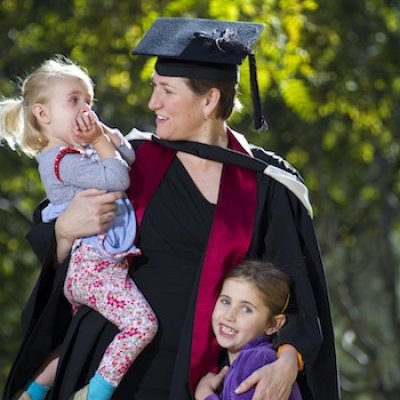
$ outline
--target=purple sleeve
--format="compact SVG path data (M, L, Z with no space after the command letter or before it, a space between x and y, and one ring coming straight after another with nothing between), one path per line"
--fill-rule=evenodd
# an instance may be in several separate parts
M241 382L249 376L256 370L276 360L276 355L275 351L264 346L247 351L242 351L233 365L225 378L222 399L229 399L252 400L255 391L254 387L246 392L239 395L234 393L234 390L239 386Z

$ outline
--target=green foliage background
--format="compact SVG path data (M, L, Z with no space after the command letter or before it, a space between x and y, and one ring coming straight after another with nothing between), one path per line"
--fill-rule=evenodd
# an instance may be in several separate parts
M251 131L251 110L246 66L242 66L241 93L245 111L233 117L229 124L247 135L250 140L282 155L302 173L310 190L315 213L315 224L320 241L331 295L341 379L343 399L376 400L400 399L400 333L399 290L400 227L399 199L400 55L400 4L395 0L232 0L228 2L220 0L129 0L3 0L0 4L0 96L17 96L18 78L28 73L45 59L56 54L64 54L87 68L96 83L97 112L105 122L127 133L133 126L148 130L153 130L153 116L146 108L151 89L149 82L153 60L134 59L129 52L158 16L197 17L264 22L266 26L257 47L259 82L270 129L266 134L258 135ZM35 161L19 155L4 147L0 153L0 391L20 342L20 313L38 273L39 267L23 236L29 229L32 210L44 195L37 173Z

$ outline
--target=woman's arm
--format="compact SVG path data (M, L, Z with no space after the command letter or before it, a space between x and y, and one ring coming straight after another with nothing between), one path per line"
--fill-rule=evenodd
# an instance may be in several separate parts
M288 347L283 349L280 356L277 360L258 369L254 372L239 385L234 393L241 394L246 392L256 385L253 398L269 400L271 399L278 400L287 400L289 397L294 383L295 383L298 371L297 354L296 349Z
M122 197L122 193L118 192L107 192L95 189L88 189L77 194L68 207L58 218L55 225L55 234L57 245L57 259L58 263L62 263L69 253L72 247L73 242L78 238L93 235L104 232L111 224L115 216L116 201Z

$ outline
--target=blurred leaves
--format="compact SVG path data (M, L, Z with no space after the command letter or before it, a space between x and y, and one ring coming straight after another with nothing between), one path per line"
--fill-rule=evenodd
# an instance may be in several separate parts
M96 84L96 110L105 122L127 133L133 126L147 130L153 130L153 117L146 107L152 89L149 83L154 60L131 56L131 49L158 16L198 17L262 22L266 25L256 48L259 84L270 129L266 134L259 135L251 131L251 105L247 61L242 65L240 91L245 110L231 118L232 127L244 133L255 143L281 154L302 173L310 190L315 214L315 223L325 263L331 295L344 400L392 400L400 398L400 345L397 337L400 330L399 270L400 250L399 170L400 84L400 6L398 1L376 0L319 0L197 0L126 1L108 0L3 0L0 4L0 96L16 96L18 80L53 54L64 54L87 68ZM31 213L44 194L39 181L35 162L4 148L0 148L0 312L0 389L19 345L19 315L37 275L39 266L23 238L30 225Z

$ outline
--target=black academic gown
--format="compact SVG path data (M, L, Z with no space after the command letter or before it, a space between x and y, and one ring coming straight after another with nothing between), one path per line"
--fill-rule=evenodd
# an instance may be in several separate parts
M294 295L297 312L288 315L288 322L277 338L277 343L292 343L301 353L305 362L305 371L299 375L299 382L304 399L325 400L338 400L337 374L333 332L326 285L317 242L309 214L298 198L283 184L259 171L256 175L257 189L257 204L254 228L247 257L274 261L291 276L294 282ZM93 374L105 348L117 332L116 328L97 313L83 306L66 329L71 319L69 307L62 294L62 284L66 269L66 263L55 271L53 267L54 247L54 227L50 224L40 224L36 213L35 225L27 237L42 263L42 273L28 303L24 316L26 331L22 346L10 373L6 386L4 400L9 400L11 395L24 385L49 351L62 344L62 354L56 383L50 398L64 400L75 390L83 386ZM187 400L192 398L189 382L190 359L194 308L196 304L196 289L200 278L199 273L193 273L194 291L188 298L187 314L182 324L175 365L171 378L171 392L162 399ZM131 385L135 378L132 367L114 395L114 399L137 399L132 396ZM252 148L253 155L266 163L295 174L282 160L260 149ZM146 349L136 362L144 368L151 363L151 345L147 354ZM140 267L135 278L140 287ZM151 296L143 289L145 296ZM205 226L203 233L210 227ZM136 147L142 143L138 140ZM237 212L241 212L239 204Z

